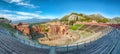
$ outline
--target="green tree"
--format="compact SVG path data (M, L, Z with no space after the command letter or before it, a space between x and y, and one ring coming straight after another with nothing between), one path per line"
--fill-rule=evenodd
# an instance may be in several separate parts
M74 12L73 11L70 15L74 14L72 15L78 15L78 13Z
M84 16L84 14L80 13L81 14L77 14L80 16Z
M76 22L75 20L73 21L69 21L69 23L67 24L72 25Z
M68 21L68 17L70 16L67 15L63 17L62 18L60 21Z
M109 22L109 19L105 18L101 21L104 23Z
M0 19L6 19L4 17L0 17Z

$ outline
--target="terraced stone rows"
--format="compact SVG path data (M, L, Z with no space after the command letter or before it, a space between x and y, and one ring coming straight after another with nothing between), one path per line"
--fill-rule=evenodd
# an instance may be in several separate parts
M111 39L112 37L112 42L114 42L110 44L112 45L102 51L101 54L109 54L113 51L111 50L115 50L114 49L118 43L119 39L119 35L117 34L119 34L117 30L114 32L112 33L114 34L107 34L112 36Z
M112 49L113 49L118 40L119 39L116 39L120 37L117 35L116 36L117 32L114 28L114 30L108 33L108 34L101 38L87 45L83 48L71 51L65 52L57 52L57 54L104 54L105 53L106 54L110 52L111 50ZM47 51L49 50L40 49L32 47L33 46L26 45L11 37L9 33L8 35L8 32L3 29L4 30L0 30L0 54L14 54L12 53L19 54L47 54L46 50Z
M98 44L97 40L95 44L94 42L91 47L91 45L84 47L86 48L74 50L73 51L63 52L59 52L57 53L64 54L68 53L69 54L69 53L74 54L76 54L77 51L77 54L80 53L85 54L86 53L85 49L86 50L90 51L88 49L92 50L91 49L94 45L95 47L95 48L99 46L99 44L103 43L101 42ZM98 41L99 41L99 40L98 39Z
M91 29L92 30L100 26L93 25L93 26L88 29Z
M113 42L117 38L113 37L113 35L108 35L106 36L106 39L103 40L103 41L100 42L106 42L106 43L103 43L102 47L99 46L99 47L97 47L98 49L93 49L91 48L91 50L95 51L93 53L90 54L98 54L101 53L104 49L107 54L110 48L111 49L114 45L116 43L116 41L115 42ZM100 43L98 42L98 43ZM112 37L113 37L113 38ZM108 40L108 41L107 40ZM107 42L106 41L107 41ZM105 49L106 48L106 49ZM90 50L89 51L90 51Z
M81 27L80 30L84 30L84 29L89 27L89 25L85 25Z
M7 47L3 45L3 42L2 44L0 40L0 52L1 50L0 54L4 53L2 54L9 54L13 52L7 48Z
M58 54L95 54L98 53L96 54L105 53L109 53L110 49L111 50L118 40L116 40L116 36L115 38L114 33L116 33L116 30L111 31L108 35L107 35L94 42L90 45L86 46L85 49L79 49L71 51L65 52L58 52Z
M94 52L99 49L105 46L106 45L107 45L108 40L107 40L103 42L101 40L101 44L97 44L97 45L92 47L88 49L87 50L86 52L90 53ZM105 43L106 43L106 44L105 45ZM108 44L109 44L109 43L108 42ZM92 45L91 44L91 46L92 46Z
M49 51L48 50L35 48L24 44L19 42L19 41L16 40L9 36L9 34L4 34L3 36L4 31L3 33L0 33L0 41L3 43L1 47L3 47L3 48L8 50L4 50L9 52L8 54L12 51L8 51L9 50L13 50L18 54L39 54L40 53L45 54Z
M93 43L91 47L91 45L84 47L86 48L80 49L78 51L78 49L74 51L71 51L72 54L75 54L77 51L77 54L79 53L83 54L87 54L85 53L92 49L95 49L96 47L100 48L98 47L100 43L101 45L102 43L101 41L98 45L98 42L95 43Z

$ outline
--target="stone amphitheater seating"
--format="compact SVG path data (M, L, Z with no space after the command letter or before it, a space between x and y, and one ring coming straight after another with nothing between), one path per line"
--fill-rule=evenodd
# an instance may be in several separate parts
M92 30L100 26L92 25L92 27L88 28Z
M108 24L109 26L114 27L120 29L120 24Z
M118 45L118 41L120 41L119 39L120 37L119 38L120 34L120 31L116 29L114 29L106 35L101 38L97 39L97 40L86 44L84 47L76 49L77 50L63 51L56 51L56 54L109 54L113 53L112 54L116 53L115 50L117 50L116 47ZM20 42L16 39L11 36L8 31L0 27L0 54L48 54L49 50L48 49L38 48L31 46L25 44ZM118 27L119 29L119 26L115 26ZM103 29L102 27L101 29ZM99 28L98 30L100 30ZM119 45L120 47L120 44Z
M3 31L1 28L0 33L0 54L47 54L49 50L45 49L36 48L28 45L26 45L20 42L14 38L10 36L11 35L7 33L7 30L6 32L3 28Z
M89 27L89 25L84 25L84 26L80 28L80 30L84 30L84 29Z
M118 36L117 34L116 36L117 32L118 31L114 30L112 31L108 34L101 38L91 43L84 47L79 49L73 50L66 52L57 51L58 54L110 54L113 49L117 43L118 41Z

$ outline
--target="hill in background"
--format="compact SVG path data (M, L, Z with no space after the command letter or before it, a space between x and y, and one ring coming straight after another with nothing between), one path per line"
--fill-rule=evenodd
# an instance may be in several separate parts
M113 23L120 23L120 17L116 17L112 18L110 22Z
M33 19L29 19L23 20L13 21L14 24L18 24L19 22L28 23L35 23L48 22L52 20L50 19L43 19L31 18Z
M99 14L95 14L87 15L80 13L81 14L75 13L74 12L68 15L66 15L60 19L62 20L60 21L76 21L87 22L91 22L93 20L98 21L96 22L101 22L105 23L110 21L111 20Z

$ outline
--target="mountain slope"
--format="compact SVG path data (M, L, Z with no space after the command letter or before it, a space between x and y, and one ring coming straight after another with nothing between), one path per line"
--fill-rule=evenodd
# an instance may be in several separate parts
M46 22L51 21L51 19L43 19L31 18L33 19L29 19L23 20L14 21L12 22L16 24L20 22L27 23L33 23Z
M120 23L120 17L115 17L111 19L110 22L113 23Z
M109 19L99 14L86 15L81 13L80 14L76 13L72 13L68 15L66 15L60 19L62 20L60 21L82 21L89 22L93 20L96 20L98 22L109 22Z

